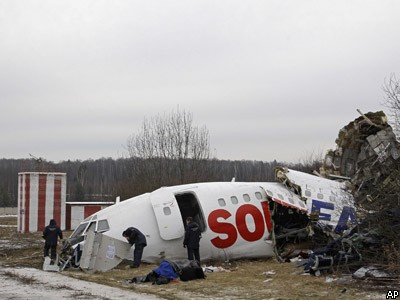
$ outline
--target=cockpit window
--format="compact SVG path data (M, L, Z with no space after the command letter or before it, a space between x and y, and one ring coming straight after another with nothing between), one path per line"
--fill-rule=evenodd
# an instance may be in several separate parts
M108 221L104 219L105 220L94 221L90 222L90 225L88 222L82 223L77 227L73 233L72 232L71 238L80 236L85 235L86 235L88 231L99 232L104 232L110 230L109 226Z
M70 238L75 237L82 235L83 235L84 232L86 227L87 227L88 223L81 223L75 230L72 234Z
M107 220L101 220L99 221L98 222L98 226L97 231L100 232L104 232L109 230L110 229Z
M91 222L89 226L85 232L86 235L86 232L91 231L96 232L96 224L97 222L95 221L93 222Z

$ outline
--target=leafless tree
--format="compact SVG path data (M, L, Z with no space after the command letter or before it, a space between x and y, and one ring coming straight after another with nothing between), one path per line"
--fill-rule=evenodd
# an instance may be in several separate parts
M136 161L135 167L141 169L137 171L143 176L150 180L155 181L155 185L181 183L188 182L189 170L191 175L201 171L201 162L210 159L210 151L209 132L205 126L200 127L193 125L193 115L189 112L177 110L168 115L158 115L149 119L144 119L141 129L137 134L133 134L128 138L127 145L127 149L130 157ZM142 164L145 159L146 164Z
M385 94L385 99L382 105L386 107L389 111L387 114L393 126L394 131L399 138L400 130L400 81L393 72L388 79L385 79L384 84L382 88Z

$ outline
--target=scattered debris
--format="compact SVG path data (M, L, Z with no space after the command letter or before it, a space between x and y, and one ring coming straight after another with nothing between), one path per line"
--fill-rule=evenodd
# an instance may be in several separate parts
M276 272L272 270L273 271L268 271L261 273L264 275L275 275L276 273Z
M326 277L325 282L327 283L331 283L337 280L336 278L330 277Z
M203 268L203 272L207 273L216 272L231 272L229 271L231 270L225 269L222 267L207 266Z
M356 278L360 278L373 277L378 278L389 277L389 275L387 273L380 270L376 267L372 266L368 267L362 267L355 272L353 273L353 277Z
M46 256L44 259L43 266L43 270L46 271L58 272L59 270L58 262L53 261L50 257Z

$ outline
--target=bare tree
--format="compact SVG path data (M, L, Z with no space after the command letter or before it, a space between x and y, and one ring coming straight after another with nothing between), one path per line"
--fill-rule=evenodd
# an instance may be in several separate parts
M384 102L381 104L389 109L388 117L389 115L390 120L393 125L394 132L399 138L400 128L400 80L396 78L396 76L393 72L388 79L385 79L384 84L382 88L385 93L385 97Z
M309 152L305 152L303 157L301 158L299 163L292 166L294 167L298 170L303 172L310 173L319 172L321 167L324 160L324 155L322 150L320 149L313 151Z
M138 173L145 177L149 180L156 181L154 185L182 183L187 182L189 173L194 174L200 170L201 166L200 162L210 158L210 153L209 132L205 126L201 127L193 125L193 114L178 109L170 114L162 116L158 115L149 119L144 119L141 129L137 134L133 134L128 138L127 145L127 149L130 157L136 160L135 167L139 168ZM144 159L146 163L143 164Z

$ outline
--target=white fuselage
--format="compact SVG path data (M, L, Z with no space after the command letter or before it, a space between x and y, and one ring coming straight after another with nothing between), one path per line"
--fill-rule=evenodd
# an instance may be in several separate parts
M185 229L184 221L187 216L192 216L202 229L202 237L200 243L200 252L201 260L220 259L224 260L242 258L269 257L274 255L272 244L268 241L272 229L271 214L269 210L269 203L273 201L291 208L295 211L309 214L314 210L317 204L319 210L323 212L321 220L333 225L337 224L342 210L339 204L342 198L338 196L340 188L338 184L326 179L322 180L317 177L292 170L293 181L300 181L300 185L304 186L304 195L298 195L281 183L214 182L190 184L168 187L163 187L152 192L128 199L104 209L87 218L80 226L91 223L95 224L106 223L108 226L101 225L92 226L92 230L101 232L105 235L125 241L122 232L129 227L136 227L146 236L147 246L144 251L142 260L150 262L158 262L163 259L181 259L187 257L186 250L183 246L183 241ZM87 228L80 233L86 233Z

